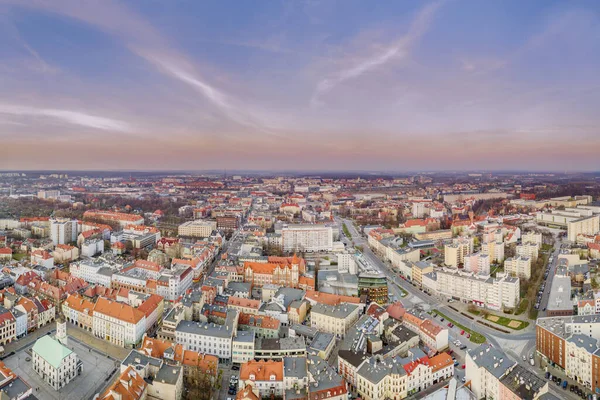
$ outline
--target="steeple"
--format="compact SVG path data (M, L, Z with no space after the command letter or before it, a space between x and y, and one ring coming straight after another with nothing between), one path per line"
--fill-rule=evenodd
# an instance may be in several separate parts
M56 321L56 332L55 339L65 346L68 346L68 342L67 331L66 321L59 317Z

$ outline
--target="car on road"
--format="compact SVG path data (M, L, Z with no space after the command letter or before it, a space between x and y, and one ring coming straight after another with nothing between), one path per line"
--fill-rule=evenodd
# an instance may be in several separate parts
M454 367L457 367L459 365L458 361L455 361L454 363Z
M467 346L465 345L463 345L459 347L461 348L459 349L463 350L467 348Z
M523 361L527 361L527 359L525 355L523 355L522 358Z
M546 307L545 307L541 310L545 312L546 311Z
M239 366L235 365L234 365L230 368L233 370L239 370L240 368Z

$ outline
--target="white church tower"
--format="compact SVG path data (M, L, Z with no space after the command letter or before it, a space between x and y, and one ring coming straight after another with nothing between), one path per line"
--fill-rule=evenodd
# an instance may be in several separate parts
M56 320L56 332L55 339L65 346L68 346L67 329L66 321L61 318L60 318Z

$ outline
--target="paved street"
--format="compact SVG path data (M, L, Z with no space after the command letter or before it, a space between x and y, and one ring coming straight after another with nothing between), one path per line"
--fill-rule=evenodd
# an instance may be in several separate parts
M357 246L362 246L364 256L381 272L386 275L389 281L398 284L410 294L402 299L400 290L396 288L394 284L390 284L390 291L400 299L407 308L417 308L426 311L436 308L456 321L484 335L492 346L502 349L510 358L543 379L545 372L539 368L539 362L536 363L537 368L533 368L529 363L529 355L535 351L535 321L531 321L529 329L506 334L476 323L451 309L446 301L424 293L409 283L397 277L395 273L371 251L366 240L362 234L357 231L352 221L345 219L343 220L352 236L352 242ZM549 293L551 280L556 270L557 258L561 243L557 241L553 253L555 257L544 293L544 306L540 306L540 310L545 306ZM459 340L471 349L478 346L459 334L460 330L455 327L449 330L449 341ZM562 390L551 382L549 391L560 398L579 398L570 392ZM451 343L450 348L454 351L461 366L464 361L464 352L457 349L455 345ZM459 379L464 376L464 372L460 368L455 371ZM344 237L343 240L347 245L351 246L350 240ZM524 355L528 361L521 360ZM422 316L428 317L427 313Z

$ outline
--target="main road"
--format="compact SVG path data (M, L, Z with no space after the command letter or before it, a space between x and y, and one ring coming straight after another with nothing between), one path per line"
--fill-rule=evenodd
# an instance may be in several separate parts
M385 275L390 283L389 286L397 297L401 298L401 291L395 286L398 285L409 293L409 297L413 296L421 302L427 304L432 308L442 308L444 313L449 316L454 320L465 326L474 326L474 330L478 331L488 338L492 344L497 345L491 337L513 340L527 340L535 338L535 333L514 333L506 334L479 324L475 326L472 321L448 307L444 300L438 297L432 296L420 290L401 278L393 271L377 256L372 252L362 234L358 232L351 221L345 219L343 220L352 236L351 240L354 242L355 246L361 246L363 256L378 270Z
M395 284L403 288L409 295L405 299L415 298L412 302L416 303L420 302L427 304L430 309L437 308L455 321L465 326L469 327L485 336L488 342L493 346L504 351L507 356L528 370L533 371L540 379L545 379L543 372L537 368L532 368L528 361L528 357L535 347L535 332L518 332L506 334L476 323L450 308L443 298L437 298L421 291L406 281L400 278L377 256L371 251L365 238L356 228L352 220L337 218L347 226L348 230L352 237L350 238L343 237L343 241L347 244L362 247L362 254L373 266L387 277L389 288L398 298L402 297L400 291ZM557 256L560 250L560 243L557 239L556 244L557 248L553 252L554 258L546 287L543 296L542 304L546 304L552 278L556 270ZM571 393L560 390L550 381L549 390L560 398L578 398ZM514 346L506 346L511 342L520 342L522 350L519 354L507 348ZM524 355L526 360L521 359Z

